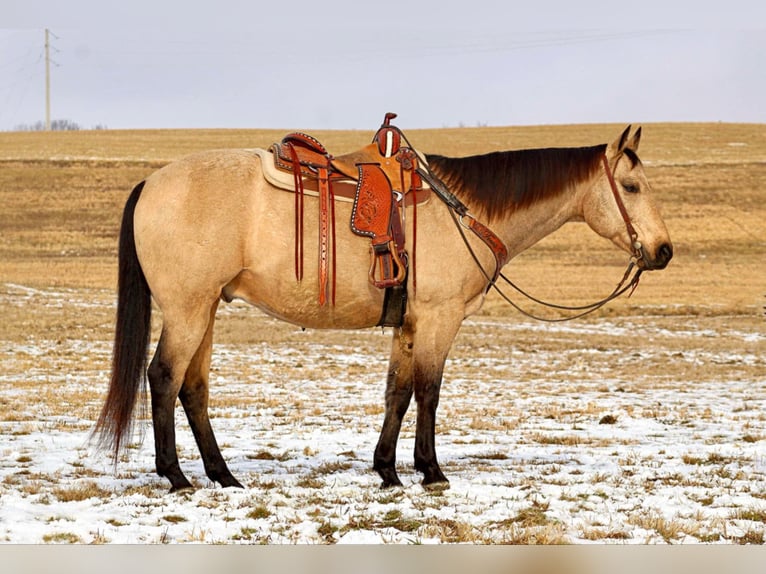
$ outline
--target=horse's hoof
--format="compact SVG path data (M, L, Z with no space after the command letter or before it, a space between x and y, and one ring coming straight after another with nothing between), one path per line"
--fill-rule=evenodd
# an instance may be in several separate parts
M190 494L195 491L195 487L190 484L186 485L182 485L177 487L173 486L168 493L172 494Z
M176 493L186 491L193 491L195 488L189 480L182 474L169 478L171 485L170 493Z
M425 490L429 492L436 492L434 493L442 492L450 488L450 483L445 479L428 483L424 481L422 485Z
M224 488L237 488L244 489L245 487L235 478L230 474L220 477L212 478L213 482L217 482Z
M395 472L391 473L385 473L385 476L382 477L383 481L380 486L381 490L385 489L389 489L397 487L402 487L403 485L398 476Z
M383 480L380 486L380 489L388 489L394 487L399 487L403 485L398 476L398 475L394 469L390 467L386 467L384 468L375 468L375 469Z
M424 476L421 484L427 491L442 491L449 488L449 482L437 464L429 465L424 464L420 465L416 464L416 469L422 472Z

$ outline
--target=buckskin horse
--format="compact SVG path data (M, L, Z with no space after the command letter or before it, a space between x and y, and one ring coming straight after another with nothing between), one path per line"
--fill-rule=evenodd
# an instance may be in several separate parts
M301 230L296 225L296 194L278 189L264 177L267 154L242 149L201 152L166 165L136 186L125 204L119 240L118 306L110 385L94 433L101 447L120 455L130 440L136 403L148 376L155 445L156 472L170 481L173 491L192 487L181 469L176 450L174 410L179 397L202 457L207 477L225 487L241 487L221 455L208 415L209 379L215 317L220 300L243 299L273 317L311 329L358 329L378 325L387 292L370 282L370 241L341 224L333 234L332 262L334 270L333 302L317 300L320 268L309 264L297 274L297 242L301 234L300 257L312 262L323 256L317 241L301 239L321 237L318 195L301 195ZM638 271L665 268L672 256L672 245L637 153L641 129L630 135L630 125L613 143L588 147L503 151L470 157L422 156L422 173L439 193L420 205L399 205L408 224L416 219L416 233L407 233L405 249L418 263L412 280L406 283L407 300L400 327L393 329L382 429L374 454L374 466L385 488L401 484L395 468L397 442L403 418L414 394L417 406L414 464L427 488L444 488L449 485L436 459L435 420L445 360L463 319L479 311L489 288L505 263L569 221L585 221L591 229L631 255ZM152 297L162 312L163 323L157 349L147 369ZM331 198L333 218L344 223L352 218L353 204Z

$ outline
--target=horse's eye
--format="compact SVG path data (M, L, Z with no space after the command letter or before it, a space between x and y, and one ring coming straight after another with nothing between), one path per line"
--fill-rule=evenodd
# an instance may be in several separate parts
M623 183L622 185L626 193L638 193L640 189L638 185L630 183Z

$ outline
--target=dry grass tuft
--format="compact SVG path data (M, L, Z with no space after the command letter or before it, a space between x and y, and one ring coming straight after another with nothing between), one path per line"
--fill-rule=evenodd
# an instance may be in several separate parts
M58 532L60 533L47 534L43 535L42 539L44 543L49 544L77 544L82 542L81 538L77 534L65 532Z
M581 537L586 540L593 541L628 540L632 538L632 534L628 531L624 529L613 530L600 528L597 527L584 530L581 535Z
M91 498L108 499L113 493L100 487L94 482L85 482L69 487L57 487L52 490L53 495L61 502L71 502L87 500Z
M166 515L162 516L162 520L169 523L174 524L182 523L187 521L186 517L179 515L174 514L170 515Z
M264 519L270 517L272 513L266 506L260 505L254 508L247 513L246 517L250 519Z
M766 508L741 508L732 513L732 518L739 520L745 520L762 523L766 524Z

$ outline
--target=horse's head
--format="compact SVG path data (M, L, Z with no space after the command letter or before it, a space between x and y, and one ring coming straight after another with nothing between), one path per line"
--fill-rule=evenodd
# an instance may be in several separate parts
M604 162L595 183L588 191L582 205L584 219L594 231L636 257L639 268L648 270L665 268L674 254L668 231L653 200L650 187L637 151L641 135L641 127L629 138L631 126L628 126L617 140L606 147Z

